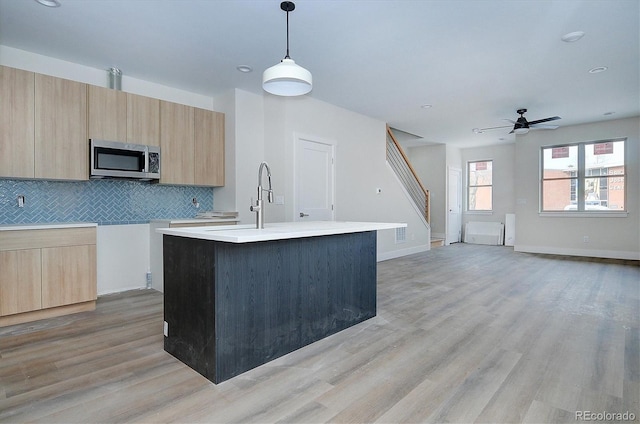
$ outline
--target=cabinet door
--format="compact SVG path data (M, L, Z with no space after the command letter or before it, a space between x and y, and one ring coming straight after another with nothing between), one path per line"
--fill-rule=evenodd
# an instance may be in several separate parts
M6 67L0 65L0 177L34 178L34 73Z
M96 255L96 245L73 246L46 248L42 248L42 307L47 308L87 301L95 300L97 296Z
M125 142L127 138L127 97L126 93L116 90L90 85L88 88L88 139L95 139Z
M225 139L224 124L225 114L197 108L194 111L194 126L195 170L194 181L196 185L213 186L223 186L225 175L225 152L224 148Z
M184 105L168 102L162 100L160 106L161 116L161 183L170 184L181 184L194 185L194 159L195 155L194 142L194 108Z
M39 74L35 74L35 178L42 178L76 180L88 180L88 152L89 148L87 133L87 92L86 84Z
M0 316L4 316L41 309L41 260L40 249L27 249L23 250L0 251L0 303Z
M160 146L160 100L127 93L127 132L126 141L131 143L155 146Z

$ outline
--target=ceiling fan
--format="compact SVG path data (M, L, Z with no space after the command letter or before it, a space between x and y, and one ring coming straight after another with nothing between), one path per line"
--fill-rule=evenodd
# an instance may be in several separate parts
M534 129L557 129L558 125L545 125L542 123L562 119L558 116L555 116L533 121L527 121L523 114L527 112L527 108L519 109L516 111L521 116L515 121L506 118L505 120L514 124L512 130L508 133L525 134ZM474 128L473 132L477 134L482 133L487 130L506 128L511 126L498 126L500 127L478 128Z

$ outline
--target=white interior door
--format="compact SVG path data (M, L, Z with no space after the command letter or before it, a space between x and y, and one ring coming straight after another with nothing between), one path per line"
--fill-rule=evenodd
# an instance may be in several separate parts
M295 204L294 219L300 221L334 220L334 145L305 138L297 138L295 180L296 200Z
M461 169L453 168L449 167L448 170L447 204L448 208L447 215L447 230L445 244L455 243L461 241L462 218L462 173Z

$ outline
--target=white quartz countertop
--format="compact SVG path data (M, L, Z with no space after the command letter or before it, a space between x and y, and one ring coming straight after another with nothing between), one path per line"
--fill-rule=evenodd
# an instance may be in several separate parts
M235 217L210 217L206 218L194 218L172 219L153 219L149 222L156 223L181 224L199 223L208 222L229 222L231 223L240 221L240 219Z
M90 227L97 227L97 223L83 222L69 222L65 223L38 223L18 224L14 224L0 225L0 231L21 230L30 230L53 229L75 228Z
M219 226L213 227L173 228L158 229L157 232L167 235L216 241L236 243L241 243L267 241L340 234L392 229L406 227L406 223L355 222L319 221L303 222L267 223L264 229L256 229L254 224L250 225Z

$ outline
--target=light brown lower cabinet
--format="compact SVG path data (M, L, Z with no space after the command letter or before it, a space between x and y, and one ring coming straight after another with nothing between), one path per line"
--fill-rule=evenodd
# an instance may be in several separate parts
M94 309L97 296L96 245L96 227L91 227L71 228L39 229L0 231L0 320L0 327Z
M17 314L34 310L38 310L42 308L41 292L41 249L27 249L23 250L0 251L0 293L0 316Z

